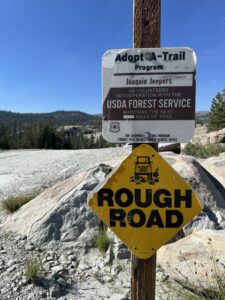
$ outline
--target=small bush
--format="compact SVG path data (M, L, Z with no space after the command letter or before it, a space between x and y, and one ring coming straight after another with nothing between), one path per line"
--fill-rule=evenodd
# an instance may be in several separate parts
M189 142L184 149L183 152L189 155L191 155L198 158L206 158L214 156L218 156L221 153L225 151L224 147L218 144L208 144L205 146L203 146L199 144L193 144Z
M24 196L13 197L3 201L2 204L2 206L6 213L10 214L16 211L22 206L30 201L35 198L38 194L37 192L33 192L35 193L28 194Z
M42 260L39 258L30 258L29 260L28 258L26 265L25 264L25 269L24 274L28 282L36 283L38 280L39 279L42 267Z
M107 230L105 229L101 229L94 237L94 244L97 249L103 254L105 254L108 249L111 242L111 240L107 233Z

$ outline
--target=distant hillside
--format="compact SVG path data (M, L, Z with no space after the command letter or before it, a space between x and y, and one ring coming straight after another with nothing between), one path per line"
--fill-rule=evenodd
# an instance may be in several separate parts
M0 111L0 123L9 126L15 124L13 123L24 125L36 125L45 124L50 122L55 125L67 125L80 124L85 125L93 123L101 125L101 114L92 115L78 111L59 111L48 113L16 113L8 111ZM204 124L208 122L208 117L209 111L200 111L196 113L196 123Z
M45 124L49 122L50 122L55 125L60 125L83 124L89 124L97 121L98 122L100 121L100 117L97 115L92 115L78 111L59 111L48 113L16 113L8 111L1 111L0 109L0 124L9 125L11 125L15 123L25 125L30 125Z
M204 124L208 123L208 121L209 111L198 111L200 112L196 112L196 123L200 124Z
M101 118L96 115L92 115L77 111L60 111L49 113L15 113L7 111L0 111L0 150L19 149L88 149L110 147L111 144L104 140L101 134Z

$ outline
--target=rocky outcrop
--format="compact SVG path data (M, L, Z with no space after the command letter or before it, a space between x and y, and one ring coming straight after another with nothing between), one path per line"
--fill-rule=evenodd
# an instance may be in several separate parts
M212 132L199 135L194 136L192 140L190 141L194 144L199 144L205 146L203 145L212 144L217 144L221 143L225 144L225 127L224 129L220 129L222 130Z
M219 157L211 157L201 162L202 166L213 176L225 187L225 152L222 152Z
M65 242L76 241L84 231L97 225L98 221L94 214L90 210L87 206L87 199L89 192L101 182L102 182L112 169L110 166L101 164L92 170L89 174L83 173L77 176L68 179L47 190L35 199L34 199L11 216L2 225L2 229L6 231L13 231L27 236L29 240L36 244L40 245L47 244L49 247L52 243L59 242ZM218 229L225 228L225 190L221 184L212 176L193 158L189 156L171 154L165 153L164 157L192 187L195 192L202 203L204 207L203 211L183 229L189 233L194 230L207 229Z
M165 154L164 158L169 162L172 166L191 186L201 202L204 207L203 211L190 222L190 223L183 229L189 233L194 230L207 229L218 229L225 228L225 190L223 186L196 160L192 157L185 155L179 155Z
M16 150L0 152L0 201L13 196L13 197L26 194L35 191L42 191L52 186L57 183L82 172L88 171L96 165L103 163L115 166L123 160L131 151L131 147L120 147L116 148L73 150Z
M225 230L213 231L215 230L205 230L192 233L192 234L172 244L161 247L157 254L158 262L166 273L171 278L185 287L195 292L205 294L209 293L209 291L218 291L220 287L219 285L225 280L225 251L224 247L225 243ZM218 299L216 296L212 299Z
M16 232L27 236L29 240L38 245L49 244L60 241L63 242L76 241L79 236L87 229L96 226L98 221L94 214L90 210L87 206L87 197L89 192L104 179L107 174L111 171L111 167L106 165L101 164L88 174L82 172L77 176L67 179L63 184L62 182L47 190L42 194L25 205L17 212L10 216L2 226L3 230Z

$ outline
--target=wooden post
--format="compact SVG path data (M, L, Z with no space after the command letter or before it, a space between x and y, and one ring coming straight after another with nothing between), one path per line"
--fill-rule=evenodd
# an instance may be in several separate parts
M134 0L134 31L133 36L134 44L134 48L155 48L160 47L160 22L161 0ZM155 293L156 271L156 254L150 258L145 260L135 257L132 253L131 270L131 300L155 300ZM158 144L149 144L158 152ZM137 144L133 144L133 149L139 145Z
M134 48L155 48L160 47L160 20L161 4L161 0L134 0L134 25L133 38Z

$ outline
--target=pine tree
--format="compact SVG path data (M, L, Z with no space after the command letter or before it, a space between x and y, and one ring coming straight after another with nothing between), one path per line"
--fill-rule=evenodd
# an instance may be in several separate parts
M209 116L208 130L209 132L212 131L221 130L219 129L225 128L225 91L224 89L223 94L219 93L216 96L213 100L212 102L210 111Z
M38 144L40 148L49 149L59 149L61 145L61 143L60 139L57 135L55 128L49 123L48 124L44 126L42 130L40 131L39 140Z
M93 133L89 139L89 148L92 149L96 148L95 139Z

